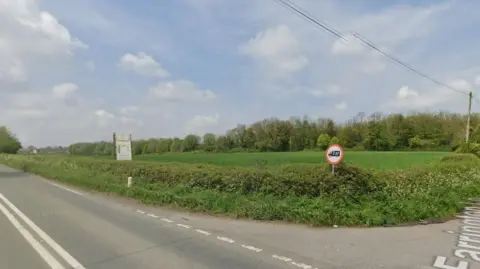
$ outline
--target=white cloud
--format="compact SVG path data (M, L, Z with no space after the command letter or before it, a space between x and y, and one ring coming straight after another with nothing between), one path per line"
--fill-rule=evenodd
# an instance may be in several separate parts
M342 102L335 105L335 108L339 110L346 110L348 106L347 106L346 102L343 102L342 100Z
M99 4L93 0L70 0L68 9L61 0L0 0L0 117L0 122L9 126L20 137L36 145L55 144L111 139L111 131L131 133L137 138L165 136L181 136L187 130L201 134L206 131L221 133L228 127L240 123L249 123L271 116L285 118L306 114L343 120L359 111L404 112L413 109L422 110L426 109L465 112L468 102L465 96L434 84L393 64L384 57L357 42L349 33L356 32L423 72L442 81L459 77L466 81L451 81L455 87L466 88L480 73L477 60L480 56L474 38L474 29L480 22L476 12L480 7L476 1L440 1L427 5L415 3L400 5L390 3L374 8L365 0L346 6L338 1L301 1L297 3L318 18L345 33L350 42L346 45L338 43L333 36L301 19L274 2L249 0L245 1L191 0L191 8L180 5L196 23L190 24L175 17L137 17L124 5ZM167 63L172 63L175 70L182 70L180 75L193 81L171 79L162 81L154 86L150 79L163 79L169 76ZM81 89L59 87L65 81L82 85ZM137 77L118 75L118 69L142 75ZM87 46L78 40L79 36L91 45L89 51L76 53ZM193 31L204 34L189 36L187 43L183 37ZM237 11L231 16L223 16L232 10ZM78 14L94 14L87 18Z
M127 114L131 114L136 112L140 109L139 108L138 106L129 105L131 106L126 106L121 108L120 111L120 113L125 115Z
M311 89L307 90L307 93L312 96L319 98L321 98L329 96L334 96L338 95L343 94L342 90L339 85L336 85L332 84L334 85L329 85L323 89Z
M309 62L307 57L301 53L300 44L287 25L280 25L275 28L270 28L262 32L257 33L257 35L243 44L239 45L239 52L251 58L263 67L267 74L276 77L288 75L295 73L305 68Z
M137 54L127 53L121 57L119 65L125 70L131 71L144 76L147 76L163 78L167 77L170 75L168 71L163 68L153 57L143 52L138 52Z
M339 39L336 40L333 44L331 48L331 53L335 55L355 55L357 54L364 53L367 51L364 44L351 34L345 36L345 40Z
M115 115L103 109L99 109L101 110L97 110L93 113L97 116L97 122L96 122L98 127L103 128L107 127L108 125L112 123L113 120L115 120Z
M29 64L41 61L46 58L55 58L73 55L75 50L89 47L87 45L72 36L68 30L50 13L39 9L35 1L31 0L2 0L0 4L0 84L1 89L21 88L25 89L28 85Z
M456 79L449 82L448 85L449 86L457 90L464 91L464 92L468 92L471 90L471 86L466 80L462 79Z
M208 130L210 128L215 127L219 124L219 120L220 118L219 114L216 114L212 116L197 115L192 118L192 119L188 120L185 126L185 129L190 132L204 132Z
M52 88L52 93L55 98L62 99L67 99L71 97L79 88L78 85L77 85L73 83L65 83L56 86Z
M460 104L466 103L466 95L452 90L445 87L437 87L422 91L416 90L407 86L403 86L397 91L395 99L388 101L381 109L395 109L408 110L412 109L417 110L423 110L446 105L451 103ZM466 91L471 88L469 84L465 79L455 79L449 81L447 85L455 89L467 92Z
M409 40L422 37L430 34L435 25L435 18L439 18L450 6L450 2L441 2L437 4L425 6L399 5L393 5L386 9L379 12L370 12L347 23L348 29L356 32L361 33L361 37L375 40L375 43L389 47L390 51L394 49L396 45ZM339 39L333 43L331 50L333 54L360 54L366 51L365 45L355 37L350 34L344 36L349 41L343 42Z
M186 80L176 80L178 81L164 82L158 83L157 85L149 89L151 96L157 99L168 102L196 101L209 101L216 98L216 94L209 90L201 90L197 88L195 84L190 81Z
M480 85L480 75L476 77L474 84L476 85Z

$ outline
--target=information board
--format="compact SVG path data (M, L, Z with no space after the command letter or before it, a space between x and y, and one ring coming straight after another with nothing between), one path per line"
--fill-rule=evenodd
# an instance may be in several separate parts
M113 135L114 139L115 152L116 160L132 160L132 150L131 141L132 143L131 135L122 134L118 134L114 133Z

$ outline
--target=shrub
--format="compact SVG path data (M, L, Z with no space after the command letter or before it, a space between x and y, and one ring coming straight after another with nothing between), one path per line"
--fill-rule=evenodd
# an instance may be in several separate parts
M441 158L441 162L480 162L480 160L476 155L472 154L450 154L452 155L448 155Z
M357 196L378 191L381 185L371 172L352 165L343 164L336 167L336 177L332 177L330 167L326 165L313 166L309 165L291 165L269 168L262 165L261 169L254 167L221 167L212 165L198 164L165 163L145 162L122 162L90 158L57 156L53 157L36 156L32 155L19 158L9 158L9 164L13 161L22 164L26 162L47 166L52 168L85 169L115 176L121 181L130 176L149 184L160 182L169 186L183 184L192 188L214 189L219 191L243 194L259 194L283 197L289 195L315 197L336 195L340 193L346 196Z
M393 224L452 216L461 210L463 200L472 197L480 197L480 172L477 159L472 159L471 154L456 154L444 158L441 163L401 170L387 171L374 171L347 164L341 164L336 167L336 174L332 177L329 165L288 165L276 167L234 167L194 164L142 162L124 162L82 157L27 155L10 155L0 154L0 162L54 179L107 192L112 192L133 197L149 203L170 204L191 210L216 213L225 213L238 217L268 220L282 220L319 225L376 225ZM130 189L126 188L126 179L129 175L135 177L135 185Z

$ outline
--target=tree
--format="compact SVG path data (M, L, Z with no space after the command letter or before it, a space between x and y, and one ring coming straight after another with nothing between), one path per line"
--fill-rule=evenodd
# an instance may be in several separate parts
M317 145L320 149L325 150L327 149L330 144L330 136L327 134L322 134L318 136L317 141Z
M202 141L198 136L192 135L184 140L167 138L132 141L135 154L150 153L174 152L198 150L226 152L239 150L246 151L300 151L308 149L325 148L330 144L337 141L346 149L365 150L406 150L410 149L421 150L455 150L465 142L465 131L466 115L456 113L438 112L436 113L416 113L384 115L380 113L375 113L368 115L361 113L344 122L340 123L327 118L312 119L306 116L300 117L292 117L287 120L275 118L268 118L248 124L241 124L219 136L211 134L205 134ZM107 147L111 147L111 142L83 143L76 143L69 146L70 153L76 155L97 155L108 152ZM480 113L472 113L471 118L471 142L480 143Z
M186 152L190 151L194 151L197 150L200 144L200 137L196 135L190 134L185 137L182 144L182 151Z
M330 139L330 144L340 144L340 139L337 137L335 136Z
M172 141L170 149L171 152L181 152L182 148L182 140L178 138L174 138Z
M21 143L20 142L14 134L5 126L1 126L0 129L0 153L16 154L22 147Z
M216 140L216 136L214 134L210 133L206 133L203 137L203 150L210 152L215 151Z

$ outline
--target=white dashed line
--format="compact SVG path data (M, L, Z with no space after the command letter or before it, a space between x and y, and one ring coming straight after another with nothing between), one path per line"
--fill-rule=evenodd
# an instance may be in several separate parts
M229 238L225 237L217 236L217 240L218 239L222 241L224 241L230 243L234 243L235 241Z
M299 262L297 262L290 258L283 256L276 255L272 255L272 259L273 258L286 262L287 262L291 264L300 268L307 269L317 269L319 268L314 268L310 265Z
M208 236L209 235L211 235L211 233L200 229L196 229L195 231L197 232Z
M275 255L272 255L273 258L281 260L287 262L291 262L292 260L292 259L287 257Z
M303 263L295 261L291 258L274 254L272 258L282 261L286 262L299 268L306 269L318 269L310 265ZM241 247L258 253L263 251L263 249L255 247L256 246L242 244ZM217 236L217 239L231 244L235 243L235 240L225 237L221 236ZM135 211L142 214L146 214L151 217L156 219L161 217L151 213L147 213L144 211L138 209ZM199 229L195 229L196 232L207 236L212 235L212 233L204 230ZM176 225L183 228L188 229L192 228L192 226L184 224L178 223ZM173 223L174 221L167 218L161 218L162 221L169 223ZM446 231L449 233L454 233L451 231Z
M240 245L244 248L257 252L261 252L262 250L262 249L254 247L255 246L243 245L244 244Z
M63 186L53 183L49 182L50 185L57 187L70 192L74 193L78 195L83 196L84 194L79 192Z
M310 265L305 264L303 263L299 263L292 261L292 265L294 265L300 268L307 269L312 269L314 268Z

